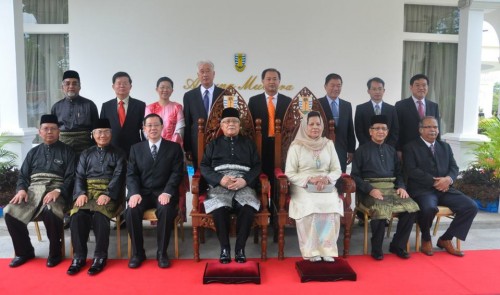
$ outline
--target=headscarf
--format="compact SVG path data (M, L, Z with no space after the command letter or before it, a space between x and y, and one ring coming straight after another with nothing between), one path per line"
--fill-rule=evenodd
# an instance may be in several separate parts
M329 140L326 138L320 135L318 138L314 139L308 136L306 132L307 128L308 119L308 115L304 115L302 119L300 127L292 144L301 145L311 150L315 151L322 150L326 145ZM322 120L321 116L317 116L320 120L320 134L322 134L324 129L324 124Z

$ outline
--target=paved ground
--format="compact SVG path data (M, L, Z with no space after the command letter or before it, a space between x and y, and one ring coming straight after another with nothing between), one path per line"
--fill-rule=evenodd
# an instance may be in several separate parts
M461 243L463 250L494 249L500 249L500 214L496 213L479 212L473 224L467 240ZM219 250L217 238L213 232L206 231L206 243L200 246L200 258L218 258ZM4 218L0 218L0 258L7 258L13 257L14 252L9 234L6 228ZM37 241L33 222L29 225L32 242L35 248L36 256L45 258L48 254L48 242L43 225L41 222L42 241ZM300 256L295 228L286 228L285 256ZM353 226L350 253L354 255L359 255L363 253L363 228L356 224ZM185 241L179 241L180 258L189 259L193 257L192 246L192 229L189 225L184 228ZM148 258L154 258L156 253L155 228L148 223L145 223L145 237L146 249ZM260 257L260 245L253 244L253 239L249 238L246 249L247 257ZM270 227L268 241L268 257L277 257L277 243L273 243L272 236L273 231ZM109 258L117 258L116 241L116 230L111 230ZM125 228L121 233L122 258L126 260L127 250L127 237ZM437 242L437 237L445 230L450 222L447 218L442 218L437 236L433 239L433 243ZM92 233L89 242L89 257L92 257L95 241ZM67 229L65 233L66 250L69 254L70 233ZM174 240L172 236L169 248L169 256L174 258ZM411 247L414 252L415 240L415 228L410 238ZM384 250L387 254L390 239L386 238L384 242ZM342 243L339 238L339 252L342 253ZM234 239L230 242L234 245Z

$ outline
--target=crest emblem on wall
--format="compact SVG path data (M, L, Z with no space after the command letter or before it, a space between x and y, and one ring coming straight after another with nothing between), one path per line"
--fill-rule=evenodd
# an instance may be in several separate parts
M246 54L244 53L235 53L234 55L234 59L235 69L239 72L243 72L246 67Z

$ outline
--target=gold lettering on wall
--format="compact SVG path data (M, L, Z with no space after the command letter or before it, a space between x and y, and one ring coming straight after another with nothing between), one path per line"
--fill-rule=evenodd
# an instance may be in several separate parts
M244 84L226 83L221 83L217 84L218 87L225 88L231 86L239 90L255 90L260 91L264 89L262 83L256 83L258 76L256 75L252 75L242 83ZM200 84L199 79L187 78L185 83L183 87L185 90L189 90L197 88ZM294 86L291 84L281 84L278 90L283 90L290 91L294 89Z

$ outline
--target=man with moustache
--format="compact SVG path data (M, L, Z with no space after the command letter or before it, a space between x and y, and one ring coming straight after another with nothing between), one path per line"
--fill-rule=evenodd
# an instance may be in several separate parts
M198 157L197 159L198 147L198 119L203 118L206 122L212 105L219 96L223 93L224 89L217 87L213 82L215 77L214 64L209 60L197 62L197 74L200 86L185 93L183 100L185 124L184 139L183 138L184 148L188 161L192 161L193 167L198 168Z
M450 145L438 139L439 130L438 119L426 115L419 124L420 137L404 146L403 152L405 172L408 176L407 185L408 192L421 208L417 218L422 234L422 244L421 251L428 256L433 256L432 242L430 232L433 220L438 210L438 205L449 207L456 214L447 231L437 240L437 246L446 250L449 254L461 257L465 255L451 244L454 237L465 240L478 209L474 201L452 186L458 174L458 167L454 158Z

